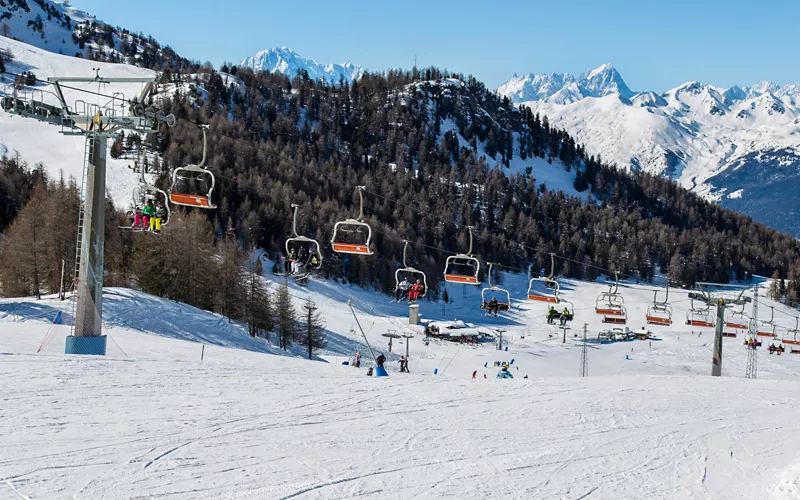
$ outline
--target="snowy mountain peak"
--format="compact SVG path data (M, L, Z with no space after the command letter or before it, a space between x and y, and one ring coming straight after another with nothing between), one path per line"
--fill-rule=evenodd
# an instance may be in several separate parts
M343 80L350 83L360 78L365 72L364 68L348 62L341 64L322 64L312 59L305 58L289 48L285 47L275 48L262 51L251 57L246 58L241 62L241 66L257 71L268 71L283 74L292 77L301 71L306 71L312 80L323 80L331 84L337 84Z
M565 73L561 74L553 73L543 75L529 74L521 77L515 76L499 87L496 91L498 95L505 96L516 102L533 101L545 101L563 104L572 103L587 97L602 97L607 95L616 94L628 100L635 95L626 84L621 76L611 63L606 63L597 68L583 73L577 78L570 74Z
M587 95L597 97L613 94L618 94L625 98L631 98L634 94L624 81L619 73L611 63L607 63L591 71L585 73L579 78L578 83Z

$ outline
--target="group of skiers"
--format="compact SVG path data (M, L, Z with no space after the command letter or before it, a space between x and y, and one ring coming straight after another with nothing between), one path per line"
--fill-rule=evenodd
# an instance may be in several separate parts
M161 201L155 206L152 199L148 199L144 207L136 206L129 214L133 219L132 229L138 229L144 231L151 231L155 233L160 233L162 224L167 216L167 210Z
M304 268L305 268L311 271L319 268L320 262L316 252L308 250L305 246L301 246L298 252L295 248L290 248L289 254L286 258L284 264L284 271L286 275L291 275L302 274Z
M407 299L410 304L416 301L424 291L424 286L418 278L413 286L405 277L401 282L397 284L395 291L395 300L398 302Z
M744 343L745 346L750 349L756 349L759 343L756 338L752 337L751 337L747 339L746 339Z
M402 355L399 361L400 365L400 372L410 373L408 367L408 360L409 359Z
M557 319L560 321L560 325L563 326L568 322L570 318L570 313L567 307L560 313L554 308L556 307L551 306L547 314L547 324L554 324Z

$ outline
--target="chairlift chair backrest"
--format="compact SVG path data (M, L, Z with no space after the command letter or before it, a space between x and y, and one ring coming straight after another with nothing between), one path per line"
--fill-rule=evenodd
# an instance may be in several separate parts
M473 238L472 233L472 227L468 225L469 237L469 251L465 254L458 254L447 257L445 265L444 276L446 282L477 285L480 285L479 277L480 267L480 263L478 259L472 255ZM459 272L462 268L464 270Z
M404 274L409 274L421 277L423 290L419 295L418 298L424 297L427 293L428 287L426 275L424 272L412 267L407 264L407 250L409 242L404 240L403 261L403 267L397 269L395 273L396 283L396 287L398 287L402 281L401 276Z
M672 309L668 302L669 289L667 285L666 292L664 301L659 302L657 299L658 290L654 290L654 302L647 307L646 320L648 324L667 326L671 326L672 322Z
M205 165L207 157L207 137L206 133L207 125L200 125L203 135L203 156L199 165L189 165L173 169L172 184L170 191L170 200L173 204L206 209L214 209L218 207L212 203L211 199L215 185L215 178L213 174ZM201 191L193 184L199 184L204 187Z
M554 254L551 253L551 268L549 276L533 278L529 281L528 296L529 300L541 301L551 303L558 303L560 286L558 282L554 277ZM553 292L545 292L540 288L536 290L537 284L545 289L551 289Z
M704 307L696 307L694 304L694 298L690 296L690 309L686 315L686 325L705 328L711 328L715 327L714 319L709 304Z
M486 308L489 303L488 296L494 294L505 295L505 301L498 300L498 305L501 310L508 310L510 307L511 300L509 291L505 289L492 284L492 279L493 263L489 263L489 267L487 281L489 286L482 289L481 293L482 303L482 308Z
M731 311L730 317L726 321L726 327L731 328L738 330L747 330L749 326L750 319L744 312L745 305L742 301L742 307L740 311Z
M292 230L293 236L286 239L285 245L287 258L291 253L292 246L296 244L306 244L310 247L310 251L313 251L316 255L318 260L317 267L321 267L323 258L322 256L320 244L314 239L304 236L298 235L296 228L297 212L300 205L292 204L293 214Z
M606 316L626 316L626 311L624 305L624 299L618 290L618 273L615 273L615 281L613 284L609 284L609 290L600 294L597 298L595 312L598 314Z
M372 255L371 242L372 231L370 226L364 222L363 195L364 186L358 186L357 190L360 200L360 212L357 219L346 219L335 224L333 234L331 238L331 244L334 252L341 254ZM355 243L342 241L344 234L357 233L361 235L358 239L363 240Z

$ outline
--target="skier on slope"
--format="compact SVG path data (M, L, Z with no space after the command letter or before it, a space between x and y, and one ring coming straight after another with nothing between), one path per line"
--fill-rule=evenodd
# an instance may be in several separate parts
M513 378L513 376L508 370L508 366L504 365L500 371L498 373L496 378L501 379L508 379Z

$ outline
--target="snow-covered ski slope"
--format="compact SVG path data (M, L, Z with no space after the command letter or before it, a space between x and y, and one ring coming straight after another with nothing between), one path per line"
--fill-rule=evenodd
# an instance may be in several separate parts
M800 404L800 356L759 354L759 380L743 379L746 351L740 339L724 339L724 378L710 378L711 330L699 336L681 323L689 307L685 292L670 291L676 326L652 328L661 340L592 345L588 349L589 378L578 378L581 348L571 340L576 328L586 322L591 336L603 327L593 311L595 297L605 286L564 280L564 297L575 304L576 319L564 345L542 318L547 305L527 302L523 277L506 274L505 283L514 297L512 312L499 318L485 318L477 308L477 288L450 287L454 302L446 307L423 300L420 305L425 319L464 319L482 329L504 328L508 351L438 342L425 345L420 334L410 340L411 374L399 374L395 355L407 346L396 341L388 363L390 377L378 380L342 363L356 350L369 357L346 301L352 300L372 348L387 353L385 332L414 333L406 325L407 305L391 303L386 296L330 282L312 282L307 288L291 287L297 306L308 296L314 299L325 317L330 340L323 362L300 359L301 350L285 354L218 316L131 290L107 289L105 296L105 332L111 336L105 358L63 356L63 339L70 327L48 325L57 310L71 307L54 299L19 299L0 302L0 441L0 498L487 498L695 499L800 499L800 423L796 420ZM653 288L633 284L621 287L634 328L640 326ZM512 361L513 380L496 380L494 361ZM794 328L789 310L776 305L778 326ZM762 315L774 304L761 297ZM36 352L49 330L48 342Z
M66 178L72 176L80 183L84 156L84 138L79 136L65 136L60 133L60 127L30 119L12 115L0 109L0 155L14 156L17 152L32 167L39 162L43 163L51 175L56 178L62 170ZM99 68L103 77L147 77L155 75L152 71L128 65L104 63L51 53L24 43L0 36L0 50L8 50L14 55L14 62L6 66L8 71L16 74L31 71L41 80L54 76L81 76L92 77L95 73L92 68ZM117 205L125 206L130 203L132 193L139 179L128 167L134 160L122 158L115 160L108 155L107 160L107 190ZM68 86L106 95L122 92L127 99L138 96L142 89L142 85L125 83L99 86L92 83L69 83ZM75 90L65 89L65 98L72 107L80 100L102 106L108 106L110 99ZM51 87L42 83L35 87L32 98L54 104L58 101ZM0 76L0 90L9 95L13 94L13 76Z

